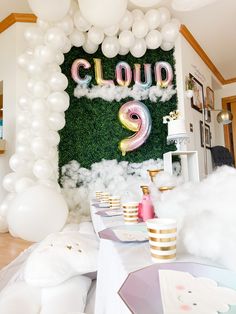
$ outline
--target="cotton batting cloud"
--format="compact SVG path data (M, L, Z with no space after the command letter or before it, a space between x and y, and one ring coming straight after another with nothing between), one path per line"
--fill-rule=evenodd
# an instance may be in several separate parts
M117 160L103 160L92 165L91 170L81 167L77 161L72 161L63 167L62 168L62 174L61 183L63 187L63 193L70 209L70 215L69 222L77 222L87 220L89 219L90 211L90 199L95 197L95 191L107 191L112 195L116 195L120 196L123 202L130 201L140 201L142 194L140 186L145 184L151 186L152 184L147 171L149 169L158 169L163 168L163 160L159 159L156 160L153 159L140 163L117 162ZM174 163L174 170L177 175L180 171L180 167L179 163ZM176 180L175 177L171 177L167 174L163 174L160 176L165 176L166 180Z
M174 89L173 85L169 86L166 88L162 88L159 86L153 86L149 89L141 89L134 85L132 88L109 85L98 86L94 86L91 88L89 88L78 85L74 91L74 96L78 98L85 97L89 99L101 98L105 100L110 102L114 100L118 102L129 97L133 98L135 100L141 100L150 99L151 102L156 102L160 99L160 102L165 102L171 99L174 94L176 94L176 90Z
M158 216L162 218L173 218L177 220L179 232L178 239L178 252L182 250L196 256L206 258L221 264L233 270L236 270L236 252L235 248L236 238L236 208L234 191L236 184L236 169L225 166L218 169L200 183L188 183L177 186L174 190L162 193L157 193L155 188L152 194L155 210Z

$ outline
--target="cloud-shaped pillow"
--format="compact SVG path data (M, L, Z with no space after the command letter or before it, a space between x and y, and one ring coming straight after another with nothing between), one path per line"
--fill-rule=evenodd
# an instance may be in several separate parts
M68 231L66 232L61 232L52 234L45 238L31 254L26 263L24 271L24 277L26 282L31 285L37 287L46 287L55 286L76 275L81 275L97 271L98 241L93 235L85 234L81 234L78 232Z

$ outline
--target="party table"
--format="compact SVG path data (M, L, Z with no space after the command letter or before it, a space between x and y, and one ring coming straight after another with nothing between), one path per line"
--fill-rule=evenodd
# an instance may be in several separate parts
M128 314L132 313L119 295L119 291L129 275L131 273L153 264L150 254L149 244L148 242L138 243L121 243L101 238L98 263L97 290L96 295L95 310L95 314ZM92 219L96 233L101 235L101 231L108 228L116 226L124 225L123 218L122 216L109 217L105 217L96 214L96 212L102 210L93 204L91 206L91 213ZM178 256L178 261L196 261L206 263L206 260L199 259L189 256L182 256ZM210 264L207 260L207 264Z

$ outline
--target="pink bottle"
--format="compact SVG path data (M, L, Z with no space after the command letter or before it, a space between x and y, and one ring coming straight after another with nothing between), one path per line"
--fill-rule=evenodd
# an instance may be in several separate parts
M139 202L138 213L138 217L142 219L144 221L154 218L155 214L154 211L154 207L152 203L148 186L141 186L143 193L142 199L140 203Z

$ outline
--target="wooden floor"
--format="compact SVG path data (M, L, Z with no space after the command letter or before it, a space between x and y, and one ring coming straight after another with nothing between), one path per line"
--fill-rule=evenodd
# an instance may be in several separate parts
M24 241L24 240L12 237L9 233L4 233L6 234L0 234L0 269L7 265L8 264L14 259L24 250L29 247L32 243L30 242Z

